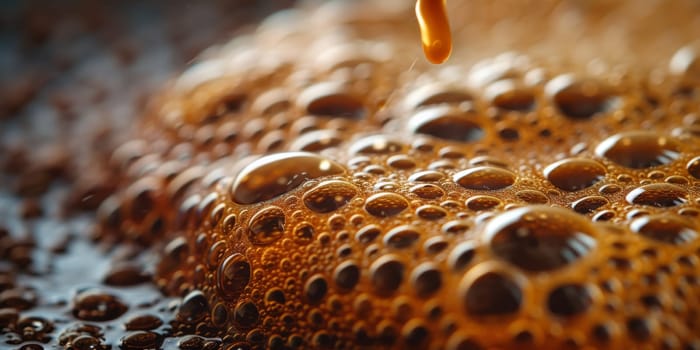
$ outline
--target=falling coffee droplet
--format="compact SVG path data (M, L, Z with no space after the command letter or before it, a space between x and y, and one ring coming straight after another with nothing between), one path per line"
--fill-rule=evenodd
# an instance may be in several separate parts
M426 58L432 63L437 64L445 62L450 56L452 49L452 39L445 6L445 0L417 0L415 10L421 33L421 40Z
M240 204L255 204L273 198L293 190L306 180L345 173L345 168L335 162L316 154L304 152L288 152L278 154L268 155L253 162L240 171L232 186L232 194L234 201Z

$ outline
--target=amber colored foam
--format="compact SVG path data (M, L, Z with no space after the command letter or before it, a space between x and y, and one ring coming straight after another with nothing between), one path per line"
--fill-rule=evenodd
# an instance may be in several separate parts
M200 329L203 334L225 336L232 343L247 347L480 349L561 348L692 348L700 346L698 267L699 163L697 74L689 64L647 72L579 73L517 54L506 54L466 67L455 61L451 71L407 70L399 64L412 61L409 40L400 33L387 42L368 40L363 31L375 25L370 15L336 24L342 36L316 36L299 28L300 19L266 23L253 36L218 51L183 74L152 103L139 132L113 156L114 167L126 175L121 191L114 196L118 205L102 212L105 223L117 211L123 218L116 228L105 224L104 231L128 232L131 238L143 241L169 240L158 269L157 284L168 293L206 302L197 304L207 312L203 319L182 320L179 330ZM306 56L292 49L302 44L315 50ZM333 7L317 12L327 17Z

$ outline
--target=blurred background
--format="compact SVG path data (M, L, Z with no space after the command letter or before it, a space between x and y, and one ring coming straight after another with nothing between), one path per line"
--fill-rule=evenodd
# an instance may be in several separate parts
M66 127L79 115L96 115L92 120L103 126L105 117L118 125L130 120L136 112L132 109L151 91L162 84L165 79L179 71L203 49L213 44L224 42L236 33L274 11L291 5L293 0L261 1L244 0L172 1L68 0L62 1L40 0L5 0L0 2L0 144L4 147L25 141L28 136L43 141L66 135L56 131Z

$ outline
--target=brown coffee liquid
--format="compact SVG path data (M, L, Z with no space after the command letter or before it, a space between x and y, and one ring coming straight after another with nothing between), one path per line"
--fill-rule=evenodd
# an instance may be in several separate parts
M376 36L392 24L373 23L369 14L343 23L343 41L296 31L277 22L259 30L254 46L239 44L192 68L162 95L135 138L149 145L137 155L119 149L114 161L128 174L120 197L123 219L115 232L129 232L145 240L171 240L157 272L156 283L170 294L205 301L201 318L183 318L175 333L184 335L188 329L206 329L255 347L292 346L319 348L472 349L665 347L668 343L694 347L700 340L697 276L699 237L697 95L689 73L669 73L651 92L648 73L569 74L567 69L511 53L468 65L458 62L435 73L428 65L409 72L411 39L398 33L389 46L375 42L362 31L374 28ZM442 1L418 1L417 6L429 60L442 61L450 53L430 44L450 38ZM159 220L174 237L154 235L149 229ZM300 46L315 47L323 54L298 55ZM152 198L147 215L139 209ZM318 13L326 20L332 7ZM260 51L253 61L248 50Z
M116 152L114 160L127 175L124 189L117 194L123 219L118 227L104 226L105 231L129 232L144 240L171 240L157 272L157 284L173 296L206 298L201 318L183 318L176 335L199 328L230 336L254 348L293 343L312 348L364 348L471 349L663 347L670 343L693 347L699 340L697 275L699 239L697 104L696 88L687 81L692 73L670 74L650 92L647 73L580 75L515 54L504 55L465 67L458 62L439 73L406 71L400 64L416 57L402 54L412 39L400 37L389 46L367 44L366 37L344 37L342 42L296 33L279 24L259 30L260 48L268 64L248 59L245 45L222 51L185 74L162 95L135 138L149 146L134 155L131 143ZM295 46L318 47L325 55L297 57ZM161 222L174 237L153 235L152 222ZM342 26L348 32L366 29L370 24L358 20ZM437 2L418 4L427 14ZM279 31L279 42L262 40ZM146 215L139 209L152 198ZM288 45L291 58L278 51Z
M639 16L657 13L645 26L665 35L645 37L642 47L661 47L607 66L609 50L600 50L593 62L577 63L588 50L565 51L573 42L546 38L526 21L542 22L541 17L521 15L520 9L537 14L545 5L507 0L471 3L483 11L462 26L483 24L480 31L461 30L460 36L475 33L488 38L469 42L484 49L456 53L450 65L432 66L418 61L410 9L383 8L387 2L329 2L320 9L286 12L263 22L254 33L209 51L151 100L129 139L109 156L99 157L116 180L104 192L95 225L102 243L115 251L120 263L93 289L78 283L63 302L14 287L14 270L0 266L2 281L0 323L14 346L60 343L72 348L120 348L300 349L692 349L700 347L700 225L700 98L697 50L690 45L680 50L667 42L693 36L692 25L663 27L691 12L686 8L651 11L652 2L611 3L601 8L558 0L548 20L561 29L550 34L576 36L580 28L598 31L601 17L613 22L616 35L579 38L607 48L619 36L634 48ZM0 230L5 255L20 267L31 263L32 242L10 239ZM511 50L494 42L515 38L518 45L533 40L532 57L510 52L492 57L489 51ZM131 298L152 277L158 302ZM138 260L128 247L135 242L159 254ZM640 60L664 54L668 63L646 70ZM58 310L60 317L42 315L36 304ZM485 35L495 22L504 35ZM600 17L617 4L625 11ZM27 203L25 215L36 215L35 204ZM68 281L83 280L75 272Z

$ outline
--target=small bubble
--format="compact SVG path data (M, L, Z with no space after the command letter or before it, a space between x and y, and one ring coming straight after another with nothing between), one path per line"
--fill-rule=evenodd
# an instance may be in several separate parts
M587 214L591 213L595 211L601 207L610 203L605 197L597 196L587 196L573 202L570 206L577 212L583 214Z
M217 277L219 292L228 299L233 300L237 299L241 294L250 281L251 275L251 268L250 264L243 254L236 253L224 259L217 271Z
M307 180L325 176L341 174L345 172L344 168L338 164L317 154L302 152L289 152L265 156L251 163L242 169L234 181L231 190L234 201L240 204L255 204L273 198L293 190Z
M385 135L372 135L360 139L354 142L350 147L350 154L382 154L399 153L404 149L405 145L402 141L393 138Z
M635 232L641 235L656 241L677 245L683 245L693 241L697 238L698 233L687 220L680 217L668 215L651 215L635 219L630 225L633 232Z
M314 130L303 134L294 140L294 142L290 145L289 149L294 151L317 152L340 145L343 141L342 135L333 130Z
M474 242L468 241L459 244L453 248L448 257L448 262L453 271L457 271L456 272L464 270L473 260L476 254L476 247Z
M372 224L365 226L358 230L356 234L355 239L359 242L365 244L371 243L377 237L381 234L381 228L377 225Z
M193 324L197 323L209 314L209 305L207 299L202 292L198 290L194 290L185 296L178 310L177 315L178 320L186 323Z
M700 179L700 156L699 156L692 159L687 163L686 167L689 174L695 178Z
M484 348L477 343L477 342L468 336L467 336L458 332L452 335L451 335L447 342L446 350L483 350Z
M688 193L685 189L679 186L665 183L655 183L653 184L645 185L637 188L629 192L625 198L631 204L635 204L659 207L670 207L679 205L686 202Z
M385 294L390 294L397 290L403 281L405 268L402 262L395 255L386 255L379 258L372 263L369 270L371 282L378 293Z
M248 231L248 237L251 243L257 245L268 245L274 243L282 237L284 233L286 218L281 208L274 206L268 206L255 214L250 220Z
M296 243L304 245L311 243L315 237L315 231L314 227L311 223L307 222L301 222L295 226L293 233L293 238Z
M603 179L606 173L605 168L599 163L595 161L583 158L568 158L554 163L546 167L544 171L544 175L552 184L561 189L567 191L577 191L589 187Z
M417 228L411 225L402 225L394 228L387 232L384 236L384 245L396 249L403 249L408 248L412 246L417 242L421 235Z
M544 271L556 269L569 264L588 254L596 245L594 229L586 219L562 208L539 206L534 206L511 210L494 217L485 228L484 232L485 238L496 255L523 269L531 271Z
M346 205L351 199L355 197L358 191L357 187L345 181L337 180L330 180L321 183L304 194L303 199L304 204L310 209L319 213L326 213L334 211Z
M448 87L438 83L421 86L408 94L404 101L408 108L413 109L417 109L423 107L446 104L453 104L458 105L464 102L468 102L473 99L471 95L464 91Z
M637 317L632 317L627 320L627 328L630 335L633 339L640 341L647 341L651 336L653 331L652 326L649 321L643 318Z
M131 331L138 330L142 330L146 331L155 329L159 327L163 324L163 320L156 316L148 314L145 314L132 317L125 322L124 326L126 330Z
M409 129L418 134L423 134L432 136L449 141L470 142L478 141L484 137L484 131L482 127L476 123L473 116L468 114L457 108L448 106L437 106L424 109L416 113L409 121Z
M74 298L73 315L81 320L94 321L107 321L115 319L119 317L127 311L128 307L122 300L115 296L98 290L87 290L80 293Z
M408 156L404 155L393 155L387 159L387 164L393 168L400 169L404 170L413 168L416 164L414 160Z
M427 346L428 341L430 336L430 332L428 328L423 324L421 320L414 319L405 324L401 332L404 343L409 347L414 347L419 348Z
M545 204L549 203L549 198L545 194L540 191L536 190L529 190L521 190L516 193L516 197L521 200L527 203L532 204Z
M233 321L237 328L242 329L248 329L254 326L258 321L260 315L257 306L253 302L246 300L240 302L235 306L233 314Z
M663 165L670 163L679 157L678 146L676 142L666 137L661 136L654 132L650 131L632 131L630 132L620 133L609 137L603 141L596 147L595 151L597 155L609 159L618 164L633 169L640 169Z
M120 339L120 349L125 350L159 349L163 341L163 337L159 334L154 332L146 331L135 331L130 333L129 333Z
M511 171L501 168L489 166L481 166L461 171L453 176L454 181L466 189L479 190L501 190L514 184L517 176Z
M334 281L337 286L343 290L350 290L354 288L359 281L360 275L361 273L360 268L355 262L351 261L347 261L338 265L335 270L333 276Z
M434 205L426 204L421 206L416 209L416 215L421 218L427 220L438 220L446 216L447 212L442 208L438 206Z
M584 312L592 305L592 299L588 289L584 286L575 284L568 284L559 286L550 292L547 301L549 311L556 315L570 317Z
M304 291L305 295L307 301L312 304L316 304L320 302L326 295L328 290L328 286L325 278L321 275L314 275L307 281L304 287Z
M298 101L299 105L305 107L306 111L311 115L335 117L341 117L355 119L359 119L365 116L366 111L362 100L346 91L345 87L341 84L333 82L324 82L309 87L300 94Z
M526 87L518 85L515 80L509 79L501 79L487 86L484 92L487 99L490 100L492 105L502 109L516 111L527 111L532 109L535 103L535 97L532 91Z
M523 299L523 293L519 283L514 280L509 274L497 270L479 269L476 268L471 270L465 275L460 284L460 292L462 296L465 308L468 314L476 316L485 316L506 315L515 313L520 309Z
M612 194L620 192L623 189L619 186L614 184L608 184L604 185L599 188L599 192L602 194Z
M378 193L371 196L365 201L365 210L372 215L378 217L388 217L397 215L406 209L409 204L405 198L397 194L387 192L382 193Z
M548 82L545 87L545 93L565 116L575 119L588 119L600 113L604 113L612 109L618 104L618 99L609 90L596 81L578 79L571 75L561 75Z
M430 296L441 288L442 284L442 275L436 266L431 263L423 263L414 269L411 275L411 280L416 293L420 297L424 298Z
M212 309L210 316L213 324L217 327L224 327L228 321L229 313L228 315L228 310L227 306L223 303L216 303Z
M502 204L501 200L497 198L492 196L482 195L478 195L469 198L466 202L466 206L470 209L474 211L490 210Z
M409 182L436 182L444 178L443 173L437 171L431 170L427 170L423 171L417 172L411 175L408 179Z

